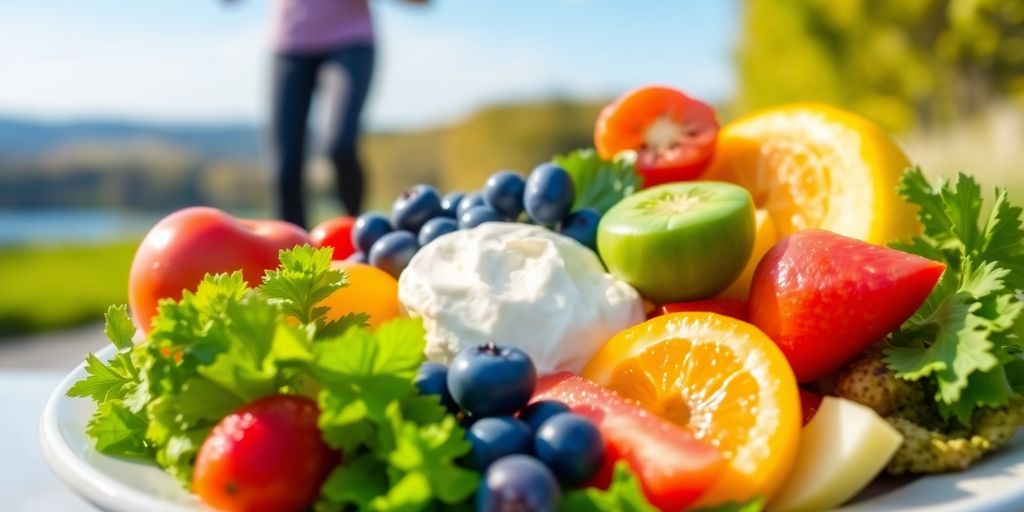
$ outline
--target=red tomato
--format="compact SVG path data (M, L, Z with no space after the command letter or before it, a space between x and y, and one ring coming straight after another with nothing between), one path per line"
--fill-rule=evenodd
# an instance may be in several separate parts
M314 227L310 234L310 240L314 246L320 248L329 246L334 249L332 260L345 260L356 251L351 234L357 218L349 216L342 216L327 220Z
M651 317L672 313L681 312L710 312L720 314L744 321L748 321L748 305L747 300L736 298L716 298L710 299L667 304L657 307L654 311Z
M809 230L796 233L782 240L769 250L758 265L752 281L750 299L750 320L776 342L787 358L799 382L813 381L837 370L851 359L898 327L915 312L932 290L944 270L943 264L922 257L875 245L822 230Z
M799 391L802 415L802 423L805 427L813 417L823 401L823 396L819 394L805 390L801 388Z
M714 152L719 127L714 111L710 106L671 87L659 86L645 86L628 92L603 109L598 118L595 128L595 146L601 158L610 159L623 150L637 151L636 165L645 187L671 182L696 179L710 162Z
M145 237L134 257L129 276L129 302L136 325L145 332L149 331L159 300L165 298L179 300L184 289L194 290L207 273L242 271L247 282L254 287L260 283L265 270L278 266L278 251L308 242L308 234L302 229L285 221L239 219L217 209L205 207L191 207L174 212L157 223Z
M725 467L725 461L720 452L710 445L696 439L690 431L652 414L625 400L617 394L582 377L567 372L563 372L540 378L533 401L548 399L566 403L576 413L585 416L597 425L606 442L606 455L603 467L593 484L604 489L609 485L615 461L625 460L636 474L650 502L663 510L680 510L691 504L716 482Z
M238 511L304 510L313 504L325 479L340 460L340 455L326 445L317 426L319 412L316 402L308 398L292 395L272 395L248 404L225 418L211 431L198 452L193 479L193 491L208 505L219 510Z

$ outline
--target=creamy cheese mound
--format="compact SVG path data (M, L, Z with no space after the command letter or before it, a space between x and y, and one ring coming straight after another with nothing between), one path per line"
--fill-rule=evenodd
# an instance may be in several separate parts
M629 285L607 273L595 254L574 240L539 226L493 222L443 235L420 250L399 278L399 300L408 315L422 318L427 332L426 355L431 360L446 363L463 348L490 342L518 347L530 356L541 375L564 370L579 372L595 352L613 335L644 320L642 301L637 291Z

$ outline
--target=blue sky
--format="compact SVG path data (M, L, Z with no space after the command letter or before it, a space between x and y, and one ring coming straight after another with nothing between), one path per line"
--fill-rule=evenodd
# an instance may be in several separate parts
M413 128L452 121L488 103L550 97L599 98L614 95L635 85L651 82L671 83L707 100L724 99L732 90L731 48L738 22L736 0L435 0L424 8L394 0L372 0L378 37L378 70L366 117L370 128ZM0 114L54 119L111 118L166 122L259 122L265 117L269 64L267 21L270 0L240 0L229 6L218 0L177 0L170 2L127 0L1 0L0 11Z

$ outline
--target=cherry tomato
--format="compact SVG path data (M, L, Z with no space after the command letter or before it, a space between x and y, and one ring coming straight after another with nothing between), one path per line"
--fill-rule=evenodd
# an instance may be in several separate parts
M157 223L144 238L134 257L129 276L129 304L137 327L148 333L159 302L163 298L180 299L184 289L194 290L207 273L232 272L240 270L251 287L259 285L265 270L278 266L278 251L308 242L308 234L301 228L288 222L277 220L252 220L236 218L218 209L206 207L191 207L174 212Z
M714 111L710 106L673 88L664 86L645 86L628 92L603 109L598 118L595 129L595 146L601 158L610 159L626 149L636 151L636 165L645 187L676 181L696 179L708 165L714 153L719 127Z
M226 417L211 431L198 452L193 479L193 491L208 505L219 510L234 511L306 510L316 500L322 483L340 460L340 454L326 445L317 426L319 412L316 402L308 398L294 395L271 395L250 403Z
M331 246L334 250L332 260L344 260L354 253L356 249L352 242L352 231L357 218L348 216L342 216L326 220L315 227L310 233L310 240L314 246L319 248Z

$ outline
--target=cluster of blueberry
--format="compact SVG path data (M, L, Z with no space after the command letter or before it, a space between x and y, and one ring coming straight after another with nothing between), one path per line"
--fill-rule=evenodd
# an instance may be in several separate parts
M381 213L371 212L359 216L352 233L357 252L349 259L377 266L397 277L418 249L441 235L461 229L469 229L486 222L498 221L515 222L520 220L557 230L595 251L597 226L602 214L586 207L573 212L574 186L568 171L551 163L544 163L535 168L527 179L512 171L500 171L490 176L482 191L470 193L453 192L442 197L435 187L423 184L406 189L394 202L390 218Z
M472 450L463 463L485 474L477 494L477 510L555 510L560 499L562 487L573 488L590 481L601 469L605 454L605 444L599 429L585 417L571 412L565 404L555 401L529 402L537 383L536 370L530 358L517 348L488 344L464 349L454 358L449 368L439 363L428 362L421 367L415 382L423 394L438 395L449 410L463 417Z

